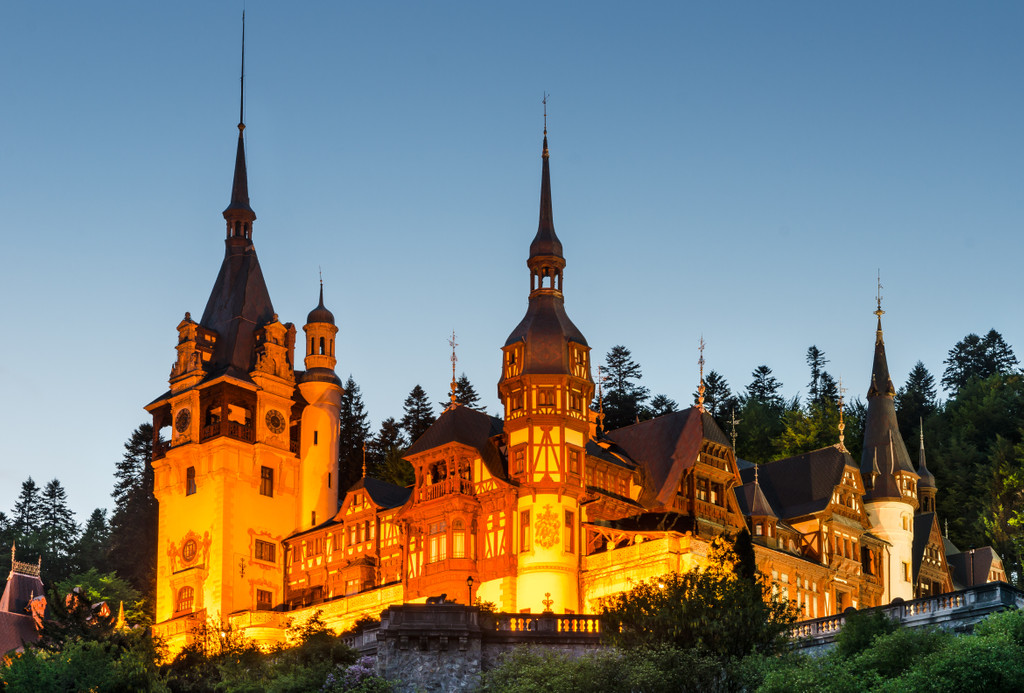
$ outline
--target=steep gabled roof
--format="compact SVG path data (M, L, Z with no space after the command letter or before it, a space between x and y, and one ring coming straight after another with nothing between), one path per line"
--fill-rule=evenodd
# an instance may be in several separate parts
M850 455L834 446L830 446L804 454L761 465L758 469L760 485L768 501L781 518L795 518L821 511L829 505L835 487L842 482L844 472L848 468L856 469L856 464ZM741 478L747 484L755 477L753 466L741 470Z
M446 410L412 445L406 453L408 457L451 443L459 443L474 448L478 452L491 475L501 479L507 479L507 460L494 441L493 437L503 432L503 420L464 406L458 406Z
M934 512L915 514L913 521L912 569L912 576L915 584L918 578L919 571L923 558L925 550L932 534L933 526L937 529L937 520Z
M668 504L678 488L684 471L695 464L702 445L704 434L704 424L702 414L696 407L671 413L609 432L606 436L626 453L630 459L639 464L643 471L643 488L639 501L646 507Z
M365 489L370 499L379 509L391 509L405 504L410 497L412 489L403 487L370 477L364 477L359 480L348 490L347 494L361 489Z

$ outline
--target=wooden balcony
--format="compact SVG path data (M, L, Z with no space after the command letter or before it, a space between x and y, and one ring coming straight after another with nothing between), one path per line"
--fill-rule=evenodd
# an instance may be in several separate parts
M458 477L450 477L439 482L433 484L421 486L417 491L417 500L421 502L433 500L452 494L472 495L474 491L474 485L472 481Z
M200 442L222 436L249 443L254 442L254 431L252 426L248 426L227 420L226 420L203 426L200 432Z

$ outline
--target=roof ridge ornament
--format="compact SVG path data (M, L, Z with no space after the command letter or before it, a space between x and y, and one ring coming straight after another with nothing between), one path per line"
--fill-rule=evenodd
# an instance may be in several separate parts
M547 121L546 104L548 96L547 92L545 91L542 98L544 126L543 131L544 135L542 157L546 159L549 155L547 139Z
M731 417L729 421L731 425L731 437L733 450L735 455L737 436L736 428L739 423L741 423L742 419L737 419L735 416L735 406L733 406L731 410Z
M703 374L705 362L704 356L705 342L702 334L699 341L699 357L698 361L699 369L699 376L698 395L696 405L699 412L706 413L704 399L705 387Z
M456 353L456 348L458 345L456 341L456 334L454 328L448 343L452 351L450 359L452 366L452 378L450 386L451 390L450 395L450 404L444 411L449 411L461 405L457 400L457 393L458 385L456 375L456 366L458 359Z
M839 412L839 421L838 426L839 436L838 449L842 452L848 452L848 451L844 443L844 432L845 428L844 417L844 395L847 390L843 385L842 376L840 376L838 388L839 396L838 404Z

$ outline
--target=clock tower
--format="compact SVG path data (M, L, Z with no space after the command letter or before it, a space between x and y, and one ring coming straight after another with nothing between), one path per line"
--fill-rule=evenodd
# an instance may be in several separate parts
M307 317L305 371L295 369L296 328L292 323L282 323L275 313L252 241L255 214L249 204L243 128L240 121L231 201L223 213L226 224L225 255L202 317L196 322L188 312L178 326L176 356L169 378L170 389L146 407L154 419L154 490L159 506L155 631L174 651L188 643L195 626L212 620L221 624L234 612L268 610L283 602L284 538L331 518L337 510L338 403L343 389L334 371L334 318L324 305L321 285L320 303Z

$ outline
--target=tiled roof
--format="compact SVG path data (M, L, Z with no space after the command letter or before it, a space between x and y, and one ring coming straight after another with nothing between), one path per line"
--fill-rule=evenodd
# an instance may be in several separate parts
M503 424L502 420L464 406L458 406L444 412L412 445L405 455L410 456L451 443L461 443L477 450L490 473L497 478L507 479L507 461L495 443L493 437L503 432Z

